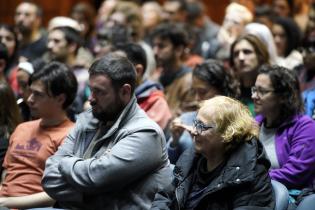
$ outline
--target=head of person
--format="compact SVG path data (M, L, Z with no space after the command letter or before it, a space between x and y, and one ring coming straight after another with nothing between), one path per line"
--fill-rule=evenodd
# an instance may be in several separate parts
M224 20L222 26L228 33L234 37L237 37L242 34L244 29L245 25L253 20L253 15L251 11L246 7L242 5L235 2L231 2L227 7L225 13Z
M15 96L13 91L9 85L4 81L0 81L0 102L1 100L0 107L0 136L4 136L8 137L7 135L12 133L17 125L21 122L21 117L18 106L17 105Z
M33 73L30 78L29 83L31 93L28 99L28 104L30 108L32 116L35 118L47 118L45 119L53 118L56 114L66 110L70 106L74 100L76 96L78 84L76 78L74 74L66 65L59 62L54 61L46 65L41 69Z
M115 50L118 52L120 52L124 53L129 60L134 64L137 75L137 83L135 84L139 85L141 82L147 66L147 61L145 52L141 45L134 43L125 43L127 44L123 44L116 46Z
M182 61L184 55L184 51L188 44L187 35L181 25L170 23L163 23L158 26L152 33L152 41L153 51L155 55L157 66L164 67L170 67L175 66L173 65Z
M74 56L77 54L78 50L82 43L82 38L81 40L80 32L71 27L56 27L49 31L48 38L47 46L50 57L53 60L66 63L69 57L70 56Z
M15 22L15 24L19 32L23 35L30 35L33 31L38 30L40 29L42 16L42 11L41 7L33 2L29 1L30 2L23 2L18 5L16 9L14 18Z
M0 80L4 80L5 78L5 70L8 63L9 58L8 53L8 51L5 45L0 42Z
M300 43L301 39L301 32L299 28L295 22L290 18L284 17L277 17L273 19L272 31L274 38L275 43L277 50L278 55L284 57L288 56L292 51L292 50L297 49Z
M265 25L269 28L271 29L272 25L273 11L270 5L265 4L263 5L257 5L255 8L255 17L254 22L260 23Z
M277 16L286 17L291 17L293 15L294 11L294 0L273 0L273 8L274 12Z
M211 98L217 95L222 95L231 97L236 98L240 95L240 91L239 84L230 71L224 66L222 62L213 59L209 59L196 66L193 72L193 79L192 88L195 93L196 99L198 101L206 100Z
M277 57L278 57L274 40L271 30L265 25L260 23L250 23L245 26L245 34L251 34L257 37L266 47L268 51L270 62L271 64L275 64L276 62Z
M89 99L92 109L93 116L101 121L107 122L116 120L120 114L130 101L133 97L136 84L136 72L133 64L128 60L126 56L122 55L119 53L109 53L94 62L91 66L89 70L90 77L89 79L89 83L91 94Z
M303 103L301 98L299 82L298 78L295 72L284 67L279 66L275 65L269 66L270 65L265 65L260 68L254 87L252 87L252 98L254 102L255 108L255 112L264 116L268 123L279 125L289 118L295 115L303 112Z
M164 2L163 6L163 10L165 14L165 19L169 21L177 23L181 22L182 23L186 21L187 15L187 11L186 13L187 8L187 4L185 0L168 0Z
M218 150L223 156L231 152L239 145L253 139L258 137L258 126L255 122L246 106L234 99L224 96L217 96L203 102L197 113L196 119L193 126L193 134L196 152L201 154L206 157L211 155L215 150L217 154Z
M92 34L94 29L94 25L96 13L94 8L89 4L85 2L80 2L76 4L75 4L71 11L71 12L70 16L80 24L82 29L82 33L83 37L88 38L90 38Z
M311 4L313 5L309 8L308 19L308 20L306 28L304 37L304 41L306 45L310 45L312 42L314 45L315 39L315 4Z
M120 25L129 26L132 39L135 43L141 40L143 35L143 22L142 18L141 9L139 5L134 2L130 1L118 1L117 5L114 8L111 14L107 23L108 26Z
M123 25L115 25L111 27L107 26L102 27L97 33L96 38L96 42L94 46L93 51L96 57L99 58L114 50L116 46L127 43L131 41L131 37L129 27L127 27Z
M0 42L4 44L7 47L9 56L9 64L13 63L13 62L17 61L18 57L18 40L15 30L14 32L14 27L6 24L0 24Z
M158 25L162 20L162 8L160 4L158 2L154 1L150 1L143 3L143 4L141 8L143 21L143 26L145 30L149 30L152 29Z
M232 44L230 52L230 63L231 67L233 67L236 72L236 74L240 75L253 72L254 71L256 71L259 66L263 64L269 63L269 55L267 50L265 46L256 36L248 34L241 36Z
M34 72L34 68L32 64L32 63L26 61L24 62L20 62L18 65L17 77L18 85L18 90L19 96L21 96L25 102L26 102L31 93L29 87L29 80L31 76Z
M199 28L205 27L204 26L204 16L206 11L205 10L205 6L202 2L198 1L187 2L187 22Z

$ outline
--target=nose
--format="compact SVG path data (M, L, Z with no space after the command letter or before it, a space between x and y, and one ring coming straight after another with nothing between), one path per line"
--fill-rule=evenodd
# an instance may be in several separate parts
M48 41L47 46L48 49L52 49L53 46L53 42L52 41Z
M96 102L96 100L93 92L91 91L89 96L88 99L91 105L95 104Z
M257 95L257 91L251 93L251 98L254 100L259 98L258 93Z
M156 57L159 53L159 48L157 46L153 46L153 52L155 56Z
M33 97L33 93L31 93L28 98L27 101L28 104L33 104L34 102Z
M240 60L244 60L244 54L241 50L238 55L238 59Z

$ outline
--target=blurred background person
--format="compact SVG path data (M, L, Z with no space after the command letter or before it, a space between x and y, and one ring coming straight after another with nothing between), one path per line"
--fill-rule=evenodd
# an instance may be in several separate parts
M42 56L46 51L47 34L41 29L43 11L41 7L37 4L32 2L23 2L18 5L16 9L14 18L16 30L18 34L19 44L19 55L23 60L27 60L31 61L37 58Z
M9 58L8 51L5 45L1 43L0 44L0 81L6 81L5 72L6 66L8 62Z
M231 2L226 8L225 13L224 20L221 27L219 32L218 33L218 40L221 46L221 48L217 53L216 57L219 59L228 60L229 55L230 57L229 51L232 43L242 34L243 34L245 25L249 23L253 20L253 15L251 11L249 9L242 5L235 2Z
M244 34L251 34L255 36L260 39L260 41L264 44L268 51L269 56L269 60L271 64L277 64L281 61L279 61L279 57L277 53L277 50L275 44L274 38L271 31L266 25L258 23L250 23L245 26Z
M292 19L284 17L274 17L273 20L273 24L271 30L274 38L275 44L279 58L279 62L278 64L287 68L292 69L302 64L303 64L303 59L302 55L298 50L299 46L300 47L302 36L301 32L296 23Z
M21 121L21 116L19 110L19 109L16 103L16 99L13 91L9 85L4 81L0 81L0 102L1 100L0 107L0 165L0 171L2 175L2 166L4 159L9 143L9 139L16 127Z
M149 42L150 38L150 32L158 25L163 21L163 12L162 7L158 2L154 1L147 1L142 4L141 9L143 21L144 35L144 40L147 42Z
M193 80L191 88L195 95L195 100L199 103L204 100L206 100L218 95L222 95L227 96L234 98L238 98L240 95L240 90L239 83L234 77L231 71L224 66L222 62L216 60L208 59L196 67L193 71ZM193 147L193 140L190 134L185 130L185 126L192 126L197 114L195 110L194 112L186 112L181 115L173 120L170 126L170 130L171 134L168 140L168 151L170 162L173 164L175 164L181 154L188 148Z
M81 34L83 38L84 42L83 41L83 46L91 50L92 50L93 46L92 39L94 34L95 24L96 12L93 6L90 4L86 2L80 2L75 4L72 8L70 13L70 17L77 21L80 24L81 28Z
M255 115L254 110L254 106L253 102L251 98L251 87L255 84L256 78L258 74L258 69L261 65L269 63L269 55L267 49L263 43L254 35L247 34L240 37L232 44L231 48L230 65L233 69L237 78L240 82L241 88L241 94L240 99L249 109L253 115Z

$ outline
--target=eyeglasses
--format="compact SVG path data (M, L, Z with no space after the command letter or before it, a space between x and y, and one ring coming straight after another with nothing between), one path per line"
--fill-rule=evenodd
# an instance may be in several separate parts
M259 87L253 86L252 88L251 86L251 91L252 95L256 93L257 95L257 96L261 97L265 95L270 92L274 92L274 90L268 89L270 90Z
M214 128L215 128L214 126L210 126L206 125L202 122L199 120L195 119L193 123L193 127L196 131L199 136L202 132L203 132L209 129Z

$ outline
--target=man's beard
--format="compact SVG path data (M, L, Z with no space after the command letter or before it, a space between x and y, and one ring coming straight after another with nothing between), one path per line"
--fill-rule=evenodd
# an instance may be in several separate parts
M116 100L118 101L114 104L112 104L111 108L104 111L98 112L94 111L92 103L92 113L94 117L103 122L114 121L117 119L125 107L125 106L121 100Z
M31 35L31 29L27 27L26 27L23 25L18 23L16 26L17 30L24 36L26 37Z

